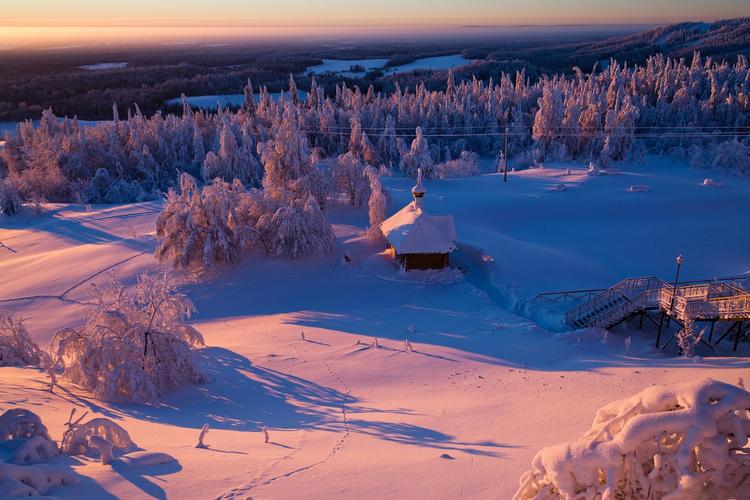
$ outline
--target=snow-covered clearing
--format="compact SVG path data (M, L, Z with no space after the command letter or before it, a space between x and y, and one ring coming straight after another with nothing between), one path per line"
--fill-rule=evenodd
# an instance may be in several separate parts
M363 72L355 72L351 71L352 67L358 66L363 68L365 72L375 69L380 69L390 74L405 73L419 69L426 70L444 70L465 65L471 63L471 60L465 58L459 54L452 55L431 57L418 59L410 63L392 67L386 68L385 65L389 59L370 59L348 60L324 59L322 64L306 68L305 73L321 74L330 72L350 77L361 76Z
M510 498L536 452L547 445L574 440L589 428L597 408L657 384L671 384L709 377L735 384L740 376L750 380L747 357L679 358L653 351L653 331L613 332L603 341L600 332L559 333L559 318L531 303L537 292L607 286L627 276L654 274L670 280L677 252L685 255L684 279L750 273L750 233L745 230L750 213L750 179L653 160L647 165L625 165L619 175L588 176L583 165L564 165L510 173L506 184L500 174L426 182L425 208L433 214L454 214L460 247L454 262L468 270L463 279L424 273L400 274L375 245L358 237L367 225L367 214L336 207L329 212L338 241L334 254L324 259L296 262L262 257L246 259L236 266L220 268L205 281L186 280L182 288L199 309L193 324L207 339L198 361L211 381L172 393L160 405L104 404L68 384L49 394L46 375L33 369L0 368L0 410L23 407L39 413L54 439L60 438L71 407L113 419L127 430L140 449L172 455L179 463L143 467L120 461L109 467L87 457L58 457L50 461L84 477L78 485L56 488L49 493L63 497L189 497L318 498ZM0 247L0 306L25 317L32 336L44 345L56 328L77 323L89 283L107 279L107 270L131 284L138 272L160 267L152 256L157 203L113 206L51 206L44 215L0 220L0 240L13 251ZM413 179L382 178L392 195L391 214L408 202ZM204 423L210 424L206 450L194 447ZM631 185L648 185L649 192L626 192ZM625 355L625 336L632 335L631 355ZM709 176L723 187L701 185ZM270 443L264 443L263 426L268 429ZM564 182L566 190L549 190ZM405 338L414 348L405 353ZM542 318L544 327L529 318Z
M100 63L80 66L79 68L89 71L95 71L115 69L123 69L128 66L128 62L110 62L106 63Z
M222 107L237 106L242 106L245 102L245 94L230 94L228 95L215 95L193 96L188 96L187 99L191 107L209 110L217 110L217 103L220 103ZM182 99L180 96L166 101L167 105L182 105ZM277 101L282 94L281 92L274 92L269 94L273 100ZM307 91L298 90L298 94L301 99L305 99L307 95ZM260 94L255 94L256 101L260 98Z

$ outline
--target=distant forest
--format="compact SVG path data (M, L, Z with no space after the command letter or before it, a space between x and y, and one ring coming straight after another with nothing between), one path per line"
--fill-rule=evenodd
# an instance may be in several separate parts
M0 55L0 121L17 121L39 118L44 110L51 108L58 115L91 120L112 118L111 109L114 103L123 112L137 104L144 115L150 116L157 112L180 112L180 108L166 106L165 101L182 95L238 94L248 80L273 92L286 88L290 73L294 74L299 88L308 90L311 84L310 75L304 75L305 68L321 63L323 58L355 59L380 57L389 59L387 67L407 63L419 58L460 52L474 63L455 71L454 77L459 80L476 78L485 82L521 70L533 81L545 74L573 74L575 66L586 72L608 65L609 58L615 58L622 63L643 64L649 56L659 53L677 60L682 57L689 59L696 50L707 56L734 62L738 55L750 56L750 17L713 23L684 23L655 29L633 35L589 41L570 42L550 41L488 42L468 41L462 46L454 43L422 42L412 44L376 42L346 48L306 46L289 43L279 43L263 47L234 45L214 47L105 49L87 52L45 51L18 53L11 52ZM371 85L376 92L392 93L398 84L402 90L413 89L422 84L429 90L445 90L447 71L416 71L408 74L386 75L374 69L358 78L346 78L333 74L316 76L319 89L327 96L334 95L338 83L367 90ZM127 68L90 71L82 69L83 65L111 61L127 61Z

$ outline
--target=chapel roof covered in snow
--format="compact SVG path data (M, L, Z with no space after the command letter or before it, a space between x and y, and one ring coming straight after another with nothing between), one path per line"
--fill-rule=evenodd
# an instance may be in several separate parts
M420 168L417 184L412 190L415 199L381 224L380 228L389 244L393 247L398 254L445 254L456 250L456 234L453 215L436 216L426 213L423 208L424 189L422 185L422 176Z

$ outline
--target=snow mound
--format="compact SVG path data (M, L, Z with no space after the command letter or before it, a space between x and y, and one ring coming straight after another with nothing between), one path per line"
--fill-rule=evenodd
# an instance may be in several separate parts
M45 495L52 488L63 485L72 485L78 483L78 478L71 472L59 469L46 465L22 466L10 464L0 463L0 497L24 497Z
M557 192L561 191L565 191L567 189L567 185L563 183L560 183L555 185L547 189L550 191Z
M649 191L649 187L644 185L632 185L625 190L628 192L634 193L639 192L647 192Z
M160 465L176 462L175 458L168 454L159 452L149 452L140 451L129 453L120 457L120 461L134 467L144 467Z
M716 187L718 188L723 187L721 183L709 178L705 178L702 183L701 185L704 186Z
M15 451L11 461L12 463L22 465L40 462L58 455L58 450L55 442L51 441L44 437L37 435L27 440Z
M676 499L733 498L749 489L750 459L748 448L750 393L738 387L709 379L670 387L658 386L648 388L635 396L611 403L599 409L590 430L578 440L542 449L533 459L531 470L523 474L515 499L543 498L595 498L610 499L619 498L640 499L653 498Z

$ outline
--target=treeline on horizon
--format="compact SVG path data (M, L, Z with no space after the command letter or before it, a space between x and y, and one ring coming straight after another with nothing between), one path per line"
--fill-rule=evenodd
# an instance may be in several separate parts
M357 179L368 165L385 173L399 171L412 176L420 166L428 176L476 173L472 155L499 155L504 148L504 133L508 130L510 163L518 168L549 160L592 161L604 167L625 159L641 159L646 153L667 154L689 160L696 166L729 168L742 174L750 171L750 67L743 56L734 65L695 54L690 64L660 56L650 57L644 66L623 67L614 62L605 71L529 79L522 69L513 76L503 73L498 81L457 81L450 72L444 90L430 90L421 84L409 92L399 87L390 94L338 85L333 96L326 96L313 80L305 100L299 97L295 80L291 79L288 93L276 102L263 87L257 100L251 85L246 88L246 105L238 110L192 111L185 100L182 114L145 116L137 109L125 119L84 128L74 120L59 120L48 110L36 129L29 123L19 125L17 134L9 136L0 156L0 172L6 191L28 200L92 202L123 202L157 198L175 185L183 171L206 183L217 177L231 183L236 178L248 188L261 187L268 168L260 151L269 151L269 144L294 144L294 155L277 159L281 170L296 171L301 161L324 173L331 161L348 154L347 175ZM326 190L321 188L316 195L322 204Z
M486 82L492 77L497 80L502 72L513 74L522 68L533 81L544 74L573 74L575 67L590 71L597 66L601 69L612 57L624 64L644 64L648 56L659 53L677 60L682 56L689 60L696 49L705 55L734 63L738 55L750 56L750 17L710 23L685 23L658 28L633 35L577 42L541 41L496 42L468 41L457 48L455 43L428 42L413 44L378 42L349 46L303 46L292 44L270 45L266 47L234 45L217 47L205 46L178 48L99 49L83 53L54 51L0 55L0 121L19 121L39 118L44 110L52 108L57 115L92 120L110 119L113 102L123 111L137 103L144 115L150 116L159 111L179 113L180 108L167 105L166 101L182 94L193 95L235 94L250 80L275 92L286 88L289 74L294 74L300 89L310 89L310 75L304 74L305 68L321 63L323 58L356 59L379 57L388 59L386 66L404 64L419 58L461 52L472 64L456 72L456 80L475 77ZM329 97L335 93L336 84L344 83L365 89L372 85L377 92L392 93L397 82L402 89L414 88L422 82L428 90L445 90L446 71L425 70L386 76L378 69L354 78L345 78L337 74L316 75L317 83ZM79 68L87 63L128 61L126 68L89 71Z

